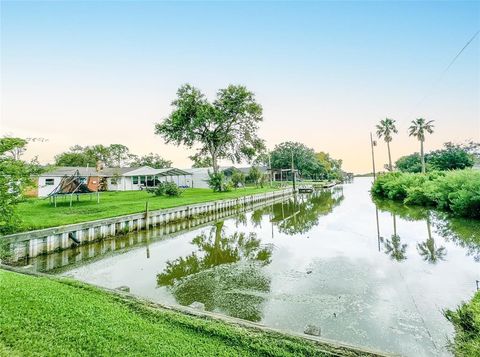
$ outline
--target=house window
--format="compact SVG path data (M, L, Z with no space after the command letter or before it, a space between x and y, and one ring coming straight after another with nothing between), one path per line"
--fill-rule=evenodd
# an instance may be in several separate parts
M138 184L138 176L133 176L132 179L133 184Z
M49 178L45 179L45 185L54 185L54 179L52 178Z
M146 180L145 176L140 176L140 183L144 185L146 184Z

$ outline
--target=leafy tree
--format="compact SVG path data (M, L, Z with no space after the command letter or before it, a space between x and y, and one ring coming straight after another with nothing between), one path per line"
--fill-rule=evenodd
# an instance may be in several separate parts
M425 161L426 167L430 170L446 171L447 170L465 169L474 165L474 155L469 153L465 149L458 146L450 146L450 143L444 144L445 149L438 150L425 154ZM410 155L404 156L397 160L395 164L396 168L401 171L406 172L417 173L422 171L421 157L419 153L415 153Z
M422 169L422 173L426 172L424 149L425 134L427 133L432 134L434 126L433 124L433 120L427 121L423 118L417 118L411 122L411 126L409 128L409 136L413 136L417 138L420 142L420 152Z
M319 152L315 154L318 163L317 167L317 171L315 174L316 179L317 178L342 180L342 172L341 168L342 164L342 160L336 160L331 158L329 154L324 152Z
M387 143L389 163L389 171L392 171L393 167L392 164L390 148L390 142L393 140L392 135L398 133L398 131L395 125L395 119L386 118L385 119L380 121L380 124L376 125L377 130L376 132L379 139L383 138L386 143Z
M163 158L157 154L151 153L148 154L140 157L134 156L133 155L132 160L130 164L131 167L146 166L150 166L150 167L159 169L166 168L170 168L172 165L172 161Z
M211 157L206 156L202 154L199 152L194 155L190 156L189 155L189 159L193 161L192 168L202 168L211 167L213 166Z
M426 163L433 169L443 171L448 170L463 169L474 166L474 156L465 151L466 150L461 148L455 147L447 147L446 149L433 151L426 155L425 158Z
M285 142L275 146L274 150L271 153L271 161L272 169L290 169L292 165L292 154L293 156L293 161L295 170L298 170L299 174L303 176L312 177L315 173L319 171L319 164L315 154L314 150L299 142Z
M259 185L261 178L263 174L261 170L258 167L254 166L250 168L247 178L248 181L253 183L257 186Z
M112 165L110 166L113 167L121 167L125 165L131 158L132 155L130 153L129 148L124 145L120 144L112 144L108 147L109 155L109 160Z
M74 166L87 167L85 166L95 167L96 163L94 158L89 156L82 152L65 152L55 156L54 160L56 166Z
M55 156L55 166L86 166L95 167L98 161L102 161L107 167L118 167L121 162L126 156L125 149L128 154L128 148L119 144L113 144L108 147L100 144L99 145L85 146L76 145L71 147L68 152L61 153Z
M407 172L414 173L421 172L422 168L421 162L421 158L419 153L415 153L413 154L401 157L395 162L395 166L399 171L403 172Z
M225 176L223 172L213 173L208 172L209 178L207 183L212 190L216 192L223 192L230 191L231 187L229 182Z
M259 150L265 147L263 141L257 137L258 124L262 121L262 108L256 101L253 93L249 91L243 86L230 85L226 88L218 90L216 99L211 103L206 99L204 94L190 84L185 84L177 92L177 98L172 102L173 112L161 123L157 123L155 127L155 133L160 135L169 143L191 147L197 144L201 145L201 155L208 155L211 159L214 174L219 172L218 159L228 159L237 163L244 159L251 160Z
M20 220L15 211L16 204L23 199L23 193L24 189L33 185L33 176L39 174L41 170L36 160L28 163L19 159L19 156L11 154L13 152L22 154L27 143L25 139L10 137L4 137L0 139L0 201L0 234L6 234L14 232L20 223Z
M245 184L245 175L239 170L234 170L231 176L231 181L235 189Z

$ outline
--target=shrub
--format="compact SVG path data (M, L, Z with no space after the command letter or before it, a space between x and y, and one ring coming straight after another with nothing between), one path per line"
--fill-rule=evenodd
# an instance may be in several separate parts
M434 172L427 174L399 173L391 173L380 175L374 183L371 191L374 196L400 201L406 204L413 204L427 206L433 206L437 208L450 211L455 215L473 218L480 218L480 171L468 170L463 170L439 172Z
M462 303L455 311L449 310L445 311L444 313L447 319L454 325L455 333L454 343L452 346L456 356L473 356L480 351L480 291L475 294L475 295L470 303Z
M230 191L232 187L232 186L231 182L227 180L223 172L218 172L220 173L209 173L209 177L208 182L209 187L213 189L213 191L218 192L223 192Z
M165 182L164 185L164 190L166 195L172 197L178 197L182 194L183 190L180 189L175 183L171 182Z
M165 193L165 187L163 183L164 182L160 182L156 187L150 188L146 188L147 192L153 194L157 196L163 196Z
M147 192L148 192L157 196L163 196L165 195L173 197L177 197L181 195L183 191L174 183L172 182L159 182L156 187L152 188L147 188Z
M231 177L231 181L234 188L237 188L244 185L245 183L245 176L240 170L236 170L232 173Z

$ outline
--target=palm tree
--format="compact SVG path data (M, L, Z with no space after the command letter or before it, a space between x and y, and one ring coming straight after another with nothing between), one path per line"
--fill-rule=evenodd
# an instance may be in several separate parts
M385 119L380 121L380 122L381 123L376 125L377 130L376 132L379 139L383 137L385 142L387 143L389 163L389 170L392 171L392 163L390 149L390 143L392 140L392 135L398 133L398 131L395 125L395 120L389 118L385 118Z
M427 133L432 134L434 126L433 124L433 120L427 121L423 118L418 118L410 122L413 124L409 128L409 136L413 136L417 138L420 142L421 146L420 145L420 150L422 169L422 173L426 173L424 153L424 148L425 134Z

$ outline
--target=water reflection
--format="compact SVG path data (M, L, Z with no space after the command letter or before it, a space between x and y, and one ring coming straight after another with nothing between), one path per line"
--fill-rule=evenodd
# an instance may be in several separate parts
M470 220L459 218L453 218L447 219L446 214L441 213L437 213L438 219L435 221L434 226L436 232L447 240L453 242L466 250L468 256L472 256L476 262L480 262L480 221Z
M320 218L332 212L334 208L341 204L344 198L342 187L336 187L332 190L320 190L308 195L296 195L289 200L272 206L270 210L266 208L262 210L255 211L252 215L253 224L261 222L261 216L269 213L271 222L278 227L279 232L291 235L304 234L310 231L313 227L317 226Z
M378 231L377 236L379 240L384 242L385 250L389 254L394 254L395 260L399 261L407 259L401 253L402 247L399 236L397 239L396 217L398 216L407 221L425 221L426 227L426 239L416 244L417 251L424 261L431 264L435 264L446 259L447 253L446 246L440 245L439 247L433 236L432 231L437 235L448 241L452 241L459 246L466 249L466 254L473 257L476 262L480 262L480 221L449 217L447 213L420 207L402 205L395 202L384 200L374 200L376 207L376 222ZM392 213L394 222L394 237L390 240L384 241L380 235L378 215L378 210Z
M207 311L220 311L232 316L254 321L260 321L262 317L261 308L265 293L270 291L270 279L263 274L261 267L270 263L273 247L269 245L262 245L254 232L248 234L237 232L231 235L226 235L223 229L224 222L219 222L213 227L208 235L204 233L195 237L191 243L199 249L185 257L180 257L173 261L168 261L164 270L157 277L158 286L169 286L178 303L188 306L194 302L203 302Z
M432 236L431 229L430 216L428 213L426 219L427 225L428 239L425 241L417 244L417 250L422 257L424 261L434 264L441 260L445 260L446 253L446 249L443 245L437 248L434 238Z
M392 213L393 221L393 234L390 239L385 239L384 244L384 248L385 254L389 255L391 259L400 262L407 259L406 252L408 244L401 243L401 237L397 234L396 215Z

